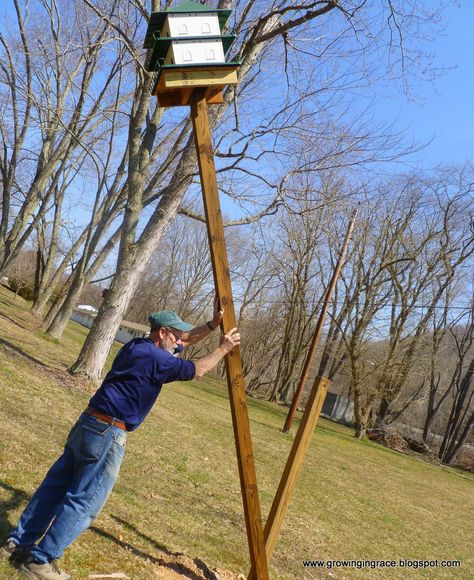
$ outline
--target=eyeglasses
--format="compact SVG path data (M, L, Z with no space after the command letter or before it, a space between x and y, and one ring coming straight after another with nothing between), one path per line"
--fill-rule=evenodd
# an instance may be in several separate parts
M183 339L181 334L177 334L176 332L169 328L166 328L166 330L170 332L174 337L176 341L177 342Z

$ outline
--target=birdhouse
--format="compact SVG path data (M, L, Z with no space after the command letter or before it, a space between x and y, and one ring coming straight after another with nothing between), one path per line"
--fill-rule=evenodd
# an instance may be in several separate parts
M191 1L187 1L166 11L155 12L151 14L144 45L148 49L145 67L148 71L157 71L158 75L153 92L157 97L161 106L172 106L187 105L195 87L207 87L206 99L209 104L223 103L222 89L227 85L237 83L237 74L238 62L226 62L226 54L236 36L225 33L225 26L231 14L231 10L215 9L204 4Z

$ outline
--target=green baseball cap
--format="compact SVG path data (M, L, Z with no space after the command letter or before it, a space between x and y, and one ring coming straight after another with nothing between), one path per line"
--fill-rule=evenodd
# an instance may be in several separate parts
M155 330L164 327L168 327L185 332L190 331L194 326L190 324L181 320L175 312L170 311L166 310L162 310L154 313L150 315L148 319L150 324L151 330Z

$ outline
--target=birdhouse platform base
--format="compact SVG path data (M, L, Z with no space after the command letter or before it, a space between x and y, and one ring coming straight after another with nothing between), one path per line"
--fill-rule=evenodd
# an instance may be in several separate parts
M157 96L159 105L161 107L186 106L191 104L191 98L195 90L201 90L200 88L192 87L185 87L179 89L153 93ZM223 98L222 87L208 87L205 94L207 104L210 105L224 103Z
M153 94L157 96L160 106L164 107L177 106L182 106L190 104L190 98L195 88L207 87L205 95L207 104L218 104L223 102L222 90L226 85L233 84L237 84L237 66L205 67L179 67L170 67L162 68L154 88Z

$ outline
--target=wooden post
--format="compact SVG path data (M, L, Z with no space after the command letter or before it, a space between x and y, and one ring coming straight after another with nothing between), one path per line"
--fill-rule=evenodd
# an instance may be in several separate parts
M315 380L298 430L294 441L269 514L264 531L266 553L268 562L270 561L283 520L287 512L289 502L291 498L313 435L330 382L329 379L317 376ZM250 579L259 578L252 567L248 577Z
M191 115L199 166L216 292L224 311L222 329L224 334L236 326L236 324L222 216L220 206L211 137L209 126L205 91L196 89L191 98ZM268 567L265 548L253 453L244 382L239 348L235 347L225 358L225 362L229 395L236 447L248 540L252 569L254 569L258 580L268 579Z
M357 212L356 209L348 225L345 237L337 264L334 271L324 298L322 311L318 320L314 334L304 365L300 380L291 405L284 425L282 429L284 433L289 432L296 412L297 406L305 385L314 353L319 342L326 315L344 260L347 249L353 229Z

